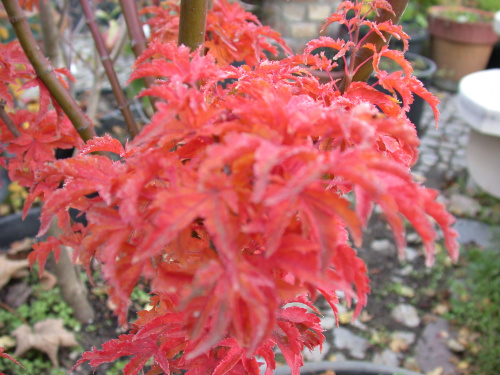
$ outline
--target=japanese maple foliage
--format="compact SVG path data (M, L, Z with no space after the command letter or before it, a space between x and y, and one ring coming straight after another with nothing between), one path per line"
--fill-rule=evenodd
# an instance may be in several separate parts
M375 203L381 207L394 233L400 256L405 248L404 219L408 220L424 240L428 264L432 264L436 236L433 221L441 227L451 257L457 259L458 249L452 218L436 200L437 193L412 180L410 169L417 159L419 141L406 113L415 93L428 101L437 115L436 100L413 75L403 53L362 43L356 31L362 23L374 33L408 39L399 27L389 22L377 24L366 19L359 3L344 2L326 22L342 22L349 28L351 39L347 41L324 37L310 42L302 55L290 55L278 61L267 60L263 51L277 52L265 37L271 37L288 51L280 37L236 5L218 0L208 16L206 55L175 44L176 12L150 6L143 11L157 15L149 20L154 32L147 51L137 60L130 79L155 76L157 84L141 93L159 98L154 116L137 137L124 146L108 135L82 143L66 124L49 111L36 114L19 111L10 114L21 136L14 139L2 122L2 141L15 156L8 160L9 173L31 189L26 210L36 197L44 202L40 234L44 234L55 216L64 234L39 245L29 258L43 266L48 253L62 245L71 246L80 262L89 269L92 259L99 261L121 324L126 324L130 293L141 279L151 285L150 309L140 312L129 333L83 354L77 365L87 361L94 367L126 355L132 357L123 373L136 374L148 363L152 363L148 373L227 374L260 374L259 365L264 361L268 375L275 369L274 349L277 345L295 375L299 373L303 350L321 347L324 338L314 300L322 294L336 314L337 292L342 291L348 303L356 301L355 316L364 307L370 290L366 267L350 244L361 245L362 232ZM353 55L361 48L373 49L373 56L364 64L372 64L380 84L395 95L391 97L362 82L350 82L341 92L337 81L321 85L308 69L332 70L340 59L345 59L345 77L353 77L357 68L347 60L347 53ZM53 148L75 146L79 151L73 159L53 159ZM382 56L396 60L403 71L389 74L377 66ZM86 213L87 226L72 223L67 209L74 208ZM0 54L4 66L19 58L14 45L7 45L7 54ZM325 46L339 51L333 61L314 51ZM370 1L371 10L390 9L390 4L383 0ZM19 73L11 67L6 82L12 82ZM228 65L234 61L246 61L240 68ZM350 9L356 15L347 21L346 14ZM403 103L396 102L396 91L403 97ZM4 89L2 99L11 100ZM29 73L29 63L22 61Z

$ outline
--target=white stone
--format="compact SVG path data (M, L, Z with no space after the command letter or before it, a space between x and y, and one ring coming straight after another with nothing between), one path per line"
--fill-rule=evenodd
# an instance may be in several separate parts
M404 267L398 270L397 271L398 274L402 276L408 276L412 273L414 269L413 269L412 265L409 264Z
M357 359L361 359L365 358L366 352L369 346L368 340L362 337L356 335L347 329L341 327L334 330L334 344L336 348L340 349L344 349L348 350L351 356Z
M320 318L321 320L321 324L322 328L326 330L330 330L336 327L336 321L335 317L329 316L325 316Z
M396 321L408 327L413 328L419 326L420 322L420 318L419 317L416 308L408 304L401 304L392 309L391 315Z
M371 249L377 252L385 253L392 252L396 249L395 248L393 244L390 240L386 239L381 239L383 240L375 240L370 244Z
M405 257L407 261L411 262L418 258L419 256L419 252L415 249L408 247L405 250Z
M415 341L416 336L415 333L411 332L403 331L395 331L394 333L393 331L392 338L395 339L400 339L407 343L408 345L412 345Z
M394 367L398 367L400 363L397 353L396 353L389 349L385 349L382 353L379 353L375 354L372 361L376 364L380 364Z

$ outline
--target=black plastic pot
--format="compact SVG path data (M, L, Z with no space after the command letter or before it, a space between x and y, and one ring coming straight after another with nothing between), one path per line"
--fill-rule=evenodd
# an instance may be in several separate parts
M0 179L1 183L0 190L0 204L4 201L8 194L8 186L10 183L10 179L9 179L7 171L3 168L0 167Z
M357 361L346 361L344 362L328 362L306 363L301 369L300 375L319 375L329 370L334 371L335 375L421 375L421 374L411 371L405 369L365 362ZM278 367L274 373L274 375L290 375L291 371L288 366Z
M500 68L500 42L497 42L494 46L488 63L487 68L488 69Z
M437 69L435 62L428 58L411 52L406 52L405 55L406 59L411 62L420 61L425 65L425 68L414 70L414 74L423 84L428 89L429 89L433 76ZM426 129L421 126L421 119L424 107L425 100L415 94L414 100L407 115L410 120L416 127L419 138L425 134ZM373 84L377 81L375 77L371 77L368 81L368 83ZM380 85L376 87L381 91L390 94L388 91L384 90ZM401 100L401 97L397 97Z
M18 212L4 217L0 217L0 249L4 250L9 248L10 244L16 241L21 240L27 237L35 237L39 231L40 225L39 219L41 211L41 207L37 207L30 210L24 221L22 219L22 212Z
M422 27L415 23L407 23L405 22L401 24L404 32L410 36L409 46L408 51L409 52L421 55L425 52L428 46L429 42L429 33L427 29ZM403 50L404 45L402 41L397 39L393 37L390 41L390 46L394 49Z

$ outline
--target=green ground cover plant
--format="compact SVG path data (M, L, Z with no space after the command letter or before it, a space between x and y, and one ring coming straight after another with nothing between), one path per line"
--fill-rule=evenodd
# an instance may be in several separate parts
M458 280L451 283L451 287L454 297L450 299L451 309L446 317L459 327L465 327L478 334L470 344L469 350L471 369L471 373L486 375L495 373L500 366L500 254L499 249L487 250L470 246L465 253L465 268L459 271Z

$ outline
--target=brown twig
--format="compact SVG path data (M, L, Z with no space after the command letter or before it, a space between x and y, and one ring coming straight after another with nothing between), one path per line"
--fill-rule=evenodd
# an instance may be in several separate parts
M95 64L94 68L92 69L94 78L93 83L89 97L86 113L94 123L96 118L99 102L100 102L101 94L102 87L105 76L105 71L99 68L98 64ZM119 56L125 44L127 36L127 32L121 32L118 43L116 43L114 47L110 54L110 60L114 63ZM121 26L119 30L122 30Z
M6 103L4 100L0 100L0 117L7 127L16 138L20 136L20 133L16 126L13 122L12 120L5 110L5 107Z
M143 31L142 24L139 18L139 14L136 1L134 0L120 0L122 10L125 20L130 41L130 45L136 58L140 56L147 48L147 41ZM143 78L144 85L148 88L154 85L154 78L149 76ZM149 98L154 110L154 105L156 98L151 96Z
M26 319L23 317L16 311L12 308L6 304L2 302L0 302L0 307L1 307L8 311L23 321L23 323L29 326L30 326Z
M46 0L38 0L39 10L39 14L43 38L43 42L44 54L48 58L52 65L57 66L59 65L58 37L59 33L54 17L54 11L51 2Z
M87 141L95 136L95 132L91 122L85 115L74 99L59 80L50 64L46 59L36 41L31 31L25 15L19 4L19 0L2 0L3 4L20 44L33 67L37 75L42 81L53 97L62 109L84 141Z
M128 103L121 87L108 52L105 44L96 22L90 5L89 0L80 0L83 11L87 20L87 24L93 37L97 50L116 99L118 103L120 111L121 111L130 134L134 138L139 132L139 128L129 107Z

